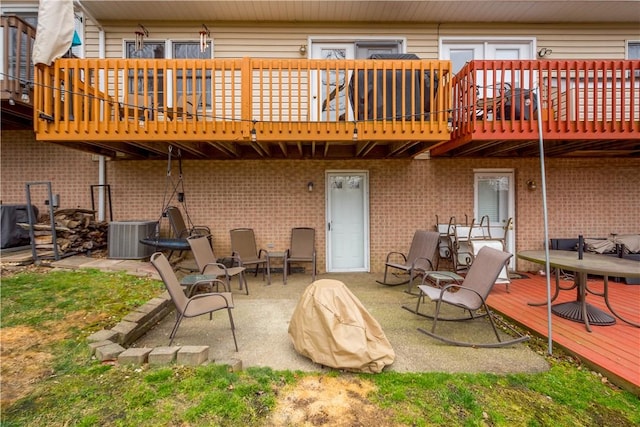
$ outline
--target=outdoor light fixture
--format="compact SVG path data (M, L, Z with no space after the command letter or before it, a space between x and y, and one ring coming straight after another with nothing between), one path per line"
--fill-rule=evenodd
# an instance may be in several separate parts
M358 139L358 132L355 121L354 124L354 128L352 138L353 141L357 141Z
M253 121L253 126L250 132L251 140L252 142L256 142L257 140L257 133L255 127L256 120Z
M15 106L15 101L13 97L13 94L11 94L8 103L9 101L9 105L14 106Z
M135 50L138 51L142 50L144 46L144 38L149 36L148 30L141 24L138 24L139 28L139 29L134 32L135 36Z
M538 57L543 58L544 58L551 55L552 54L552 50L547 48L542 48L538 50Z
M308 181L307 188L309 192L312 192L314 188L314 184L311 180L309 183Z
M526 184L527 184L527 186L530 191L535 191L533 190L537 189L537 183L533 180L528 180Z
M202 24L202 30L199 32L200 36L200 49L201 53L204 53L209 46L208 42L210 38L210 32L208 28L205 24Z
M308 45L304 44L300 46L299 51L300 55L302 56L306 56L307 52L307 46Z

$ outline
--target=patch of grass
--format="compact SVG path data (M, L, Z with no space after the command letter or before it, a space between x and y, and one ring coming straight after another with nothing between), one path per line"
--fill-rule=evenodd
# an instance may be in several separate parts
M43 327L62 320L71 313L81 312L103 313L115 323L134 308L143 304L163 290L163 286L161 282L145 278L132 276L125 273L106 273L90 269L81 269L73 271L53 271L46 274L28 273L2 279L2 299L1 304L3 328L19 325ZM107 326L103 321L98 324L89 324L83 323L82 327L96 329Z
M117 322L134 307L142 304L163 291L161 282L126 275L82 270L70 272L53 272L46 274L21 274L2 280L2 299L0 303L3 333L10 327L30 326L36 330L49 329L62 323L67 326L62 336L44 346L46 350L55 355L49 376L38 380L29 395L2 409L2 426L148 426L171 425L207 426L265 425L285 389L309 374L288 371L280 372L265 368L251 368L235 373L220 365L192 367L173 366L136 368L103 364L91 359L85 340L86 335ZM640 424L640 401L638 397L605 384L599 376L586 369L562 359L550 359L551 369L545 373L508 375L427 373L410 374L391 372L354 375L354 381L372 381L377 389L367 397L377 406L393 417L394 425L421 426L447 425L452 426L582 426L601 425L634 426ZM80 322L68 322L73 313L85 313ZM339 371L330 371L326 376L341 376ZM86 327L84 319L92 320Z
M367 376L379 387L374 401L384 407L395 408L396 418L399 424L420 426L441 425L472 426L489 425L510 426L514 425L533 426L565 425L570 426L612 425L621 426L634 426L640 424L640 401L637 396L611 387L603 383L597 374L565 362L551 360L552 366L548 372L536 374L499 375L491 374L446 374L440 373L406 374L389 373Z

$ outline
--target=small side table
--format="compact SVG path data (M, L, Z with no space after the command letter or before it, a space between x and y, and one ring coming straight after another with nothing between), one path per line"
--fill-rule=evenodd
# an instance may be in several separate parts
M447 271L425 271L426 276L426 280L430 282L436 287L441 288L444 286L454 282L461 282L464 278L456 273Z
M284 260L285 252L283 251L270 251L266 253L268 254L267 255L268 263L267 261L268 269L267 271L268 281L269 286L271 283L271 272L272 260L275 259L279 259L282 261L283 267L284 269Z
M215 275L199 274L190 274L185 276L184 276L180 282L180 285L186 288L186 293L187 297L191 297L196 284L202 282L211 281L220 277Z

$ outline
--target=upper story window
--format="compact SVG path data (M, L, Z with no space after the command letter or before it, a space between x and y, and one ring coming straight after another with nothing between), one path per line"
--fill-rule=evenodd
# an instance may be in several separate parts
M144 70L141 69L136 71L134 76L134 70L129 70L127 81L128 94L134 94L143 95L145 90L145 80L146 82L146 88L149 99L145 100L145 104L153 109L165 106L164 79L164 75L163 70L159 70L155 73L152 71L148 71L145 79ZM131 59L144 58L154 58L159 59L165 57L165 43L161 42L145 41L143 48L137 51L135 47L135 42L128 40L125 44L126 57ZM154 105L154 96L157 87L157 105Z
M627 44L627 59L640 59L640 41L628 41ZM640 78L640 70L635 70L635 76L636 78Z
M627 59L640 59L640 41L630 41L628 42L627 43Z
M146 77L147 92L150 99L154 98L154 93L157 87L157 104L152 108L158 108L175 103L181 95L191 95L195 93L207 93L206 105L211 106L211 90L204 90L203 83L207 86L211 85L211 72L206 72L204 77L199 69L193 74L192 70L178 70L175 79L175 87L173 87L173 80L171 75L165 76L162 69L155 72L149 71ZM204 52L200 52L200 43L188 41L145 41L142 49L136 50L134 41L126 41L125 46L126 57L131 59L142 58L159 59L170 58L183 59L212 58L211 43ZM128 92L141 94L144 92L145 78L143 70L138 70L137 75L131 70L128 77Z
M195 94L205 94L205 101L207 108L211 107L211 98L213 91L205 89L211 87L212 81L212 75L210 70L205 71L203 76L203 70L196 70L195 74L190 70L186 70L186 75L182 70L178 70L176 78L176 86L175 91L177 98L183 95L190 97ZM211 44L201 53L200 42L192 42L174 41L172 44L172 52L173 58L189 59L208 58L212 58Z

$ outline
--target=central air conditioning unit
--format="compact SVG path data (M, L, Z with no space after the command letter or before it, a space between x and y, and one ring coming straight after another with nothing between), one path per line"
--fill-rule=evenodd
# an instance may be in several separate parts
M156 235L157 221L115 221L109 223L108 244L108 257L114 259L142 259L150 257L156 248L140 243L141 239Z

